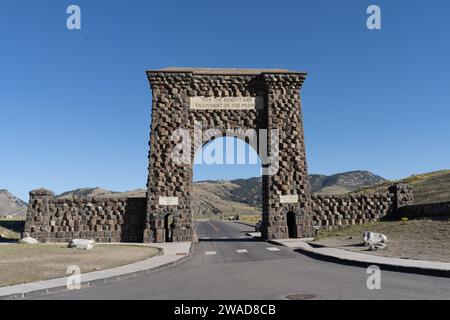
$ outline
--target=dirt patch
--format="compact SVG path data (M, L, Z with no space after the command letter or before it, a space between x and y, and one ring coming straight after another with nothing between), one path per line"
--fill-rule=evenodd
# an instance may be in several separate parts
M441 220L421 219L419 220L378 222L358 226L354 226L337 231L329 231L331 232L320 231L317 239L314 243L337 248L358 252L382 256L446 262L450 262L450 220ZM380 251L370 251L363 245L362 234L365 231L369 231L378 232L386 235L388 239L388 247Z
M69 266L74 265L78 265L83 273L111 268L131 263L149 258L159 253L159 249L150 247L127 245L96 245L93 251L85 251L67 248L64 244L53 245L51 244L27 245L21 244L2 244L0 248L0 287L5 286L42 280L46 280L66 276L66 271Z

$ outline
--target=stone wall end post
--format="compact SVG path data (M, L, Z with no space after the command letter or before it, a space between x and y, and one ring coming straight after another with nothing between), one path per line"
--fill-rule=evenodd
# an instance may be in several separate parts
M54 199L55 195L53 191L43 188L39 188L29 192L29 201L27 210L26 219L24 230L21 234L21 239L28 236L35 237L40 230L39 217L46 216L50 214L50 202Z
M394 217L399 217L400 213L400 208L405 207L403 206L413 205L414 203L413 189L412 186L400 183L397 183L390 186L388 190L394 196L393 201L391 215Z

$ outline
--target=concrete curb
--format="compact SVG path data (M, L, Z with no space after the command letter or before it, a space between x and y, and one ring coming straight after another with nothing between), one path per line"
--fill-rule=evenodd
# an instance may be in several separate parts
M81 289L115 282L153 273L170 266L174 266L182 263L190 259L193 248L193 246L191 242L188 250L183 256L168 262L148 268L141 268L135 271L127 272L105 277L95 277L94 274L99 273L105 273L112 272L117 269L131 267L138 263L142 264L158 257L164 256L164 248L158 247L159 244L153 244L145 245L143 246L156 247L160 248L160 253L152 257L132 264L121 266L115 268L92 272L81 275L86 278L93 277L94 279L81 282ZM70 291L66 286L67 277L60 278L30 283L0 288L0 300L13 300L46 295L47 294L59 292ZM29 287L32 289L20 290L20 287ZM18 291L13 293L3 294L3 293L9 291ZM125 245L144 245L142 244L122 244Z
M328 262L367 268L369 266L376 265L383 270L441 277L450 277L450 263L405 259L384 257L360 253L352 252L346 250L321 246L314 247L305 242L296 241L276 241L272 240L271 243L285 246L290 248L297 252L302 253L312 258Z

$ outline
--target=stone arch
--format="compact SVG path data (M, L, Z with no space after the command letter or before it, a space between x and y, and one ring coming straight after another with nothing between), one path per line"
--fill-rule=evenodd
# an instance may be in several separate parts
M281 239L289 237L284 210L288 206L298 208L306 208L310 198L299 91L306 76L306 73L283 70L243 69L210 69L169 68L147 72L153 95L150 143L146 225L144 233L144 241L164 242L165 237L163 228L164 208L170 207L174 213L173 241L191 241L193 234L191 205L192 199L192 162L195 150L204 143L198 139L198 131L213 130L218 134L237 129L237 134L243 134L249 130L256 130L258 150L262 147L267 149L268 156L260 156L263 168L262 186L263 206L261 230L263 239ZM174 149L181 155L176 162L173 158ZM268 141L262 141L260 132L265 132ZM269 156L276 155L276 159Z

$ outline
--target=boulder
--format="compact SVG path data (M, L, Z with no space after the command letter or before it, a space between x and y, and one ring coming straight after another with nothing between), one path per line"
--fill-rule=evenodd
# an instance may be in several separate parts
M39 241L31 237L24 237L26 238L22 238L19 242L23 244L38 244L39 242Z
M380 233L370 232L367 231L363 233L363 240L365 244L368 248L368 250L381 250L386 248L387 246L387 237L384 235Z
M386 243L369 243L368 246L368 250L371 251L383 250L384 249L388 246L387 245Z
M73 239L69 242L68 247L71 248L82 250L92 250L94 247L95 242L94 240L80 239Z

